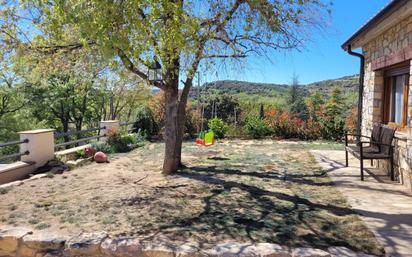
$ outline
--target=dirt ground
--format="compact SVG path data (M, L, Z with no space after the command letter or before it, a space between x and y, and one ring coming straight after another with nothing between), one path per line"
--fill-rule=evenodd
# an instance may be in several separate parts
M176 242L191 242L203 247L226 241L279 243L283 245L325 248L329 246L344 246L353 250L380 255L382 250L372 233L367 229L334 186L327 175L320 169L307 149L337 146L320 144L306 144L298 142L256 141L222 141L212 147L197 147L192 143L185 143L183 162L187 167L175 175L165 177L160 174L164 144L152 143L128 153L113 156L109 164L90 164L51 178L44 178L27 182L0 194L0 225L12 225L29 227L40 230L48 230L69 236L82 232L105 231L112 235L130 235L146 240L166 240Z

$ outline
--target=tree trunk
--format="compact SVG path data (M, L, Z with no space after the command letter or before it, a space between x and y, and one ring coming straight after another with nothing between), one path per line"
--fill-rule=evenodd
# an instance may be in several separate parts
M179 131L178 111L179 101L178 89L174 87L169 87L165 92L165 156L163 166L163 174L168 175L173 173L177 171L179 167L181 162L180 157L181 139L179 138L181 134Z
M183 138L185 121L186 117L186 105L187 99L179 99L179 92L177 86L172 89L165 90L165 157L163 165L163 174L168 175L173 173L177 171L182 165L181 158Z

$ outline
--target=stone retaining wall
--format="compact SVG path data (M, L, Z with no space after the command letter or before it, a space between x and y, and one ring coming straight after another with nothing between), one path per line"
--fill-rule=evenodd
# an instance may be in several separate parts
M167 243L142 243L139 239L128 237L119 237L113 238L104 233L81 234L71 238L66 238L58 236L49 232L41 231L34 232L25 228L12 227L8 228L0 229L0 256L38 257L47 256L98 256L103 257L108 256L163 257L204 257L208 256L225 257L239 256L246 257L312 257L355 256L372 257L372 255L359 254L342 247L329 247L327 251L313 248L292 248L269 243L261 243L251 244L245 243L227 242L208 249L200 249L191 244L175 245Z

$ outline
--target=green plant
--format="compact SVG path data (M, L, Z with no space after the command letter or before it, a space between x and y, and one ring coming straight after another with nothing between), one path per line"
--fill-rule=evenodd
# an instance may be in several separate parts
M209 129L210 129L214 132L216 137L221 139L224 138L228 128L227 124L221 119L219 118L214 118L209 120L208 125Z
M141 131L142 134L147 138L148 138L154 135L157 135L159 131L159 127L154 118L154 116L152 111L148 106L144 106L139 109L138 110L136 116L136 120L133 126L134 130L133 132L137 132L137 130Z
M226 133L226 137L231 138L241 138L245 137L245 136L244 132L243 127L237 125L231 124L227 126L229 127L228 128Z
M87 156L84 149L80 149L82 150L77 150L76 152L77 158L84 158L82 159L87 158Z
M44 175L48 178L52 178L56 175L52 172L48 172Z
M127 137L123 137L119 134L113 134L108 137L107 142L114 153L115 152L122 153L130 151L131 149L129 145L129 141L134 141Z
M255 139L258 139L268 135L270 133L270 129L269 128L264 121L258 117L254 116L253 116L246 118L245 129L245 133L249 136Z
M124 144L129 145L134 145L138 143L137 137L133 134L128 134L130 135L121 136L121 140Z
M45 223L39 223L41 224L37 224L35 227L35 229L40 230L42 230L50 227L52 225Z
M94 142L90 145L92 145L92 149L93 148L98 152L103 152L107 154L108 153L113 153L113 151L111 147L108 143L104 142Z

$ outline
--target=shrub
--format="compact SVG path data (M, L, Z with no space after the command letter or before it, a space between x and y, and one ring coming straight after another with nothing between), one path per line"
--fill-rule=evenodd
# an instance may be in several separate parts
M100 142L94 142L91 144L94 149L98 152L102 152L107 154L108 153L113 153L113 151L111 147L108 143L99 141Z
M253 116L246 119L245 128L245 133L249 136L255 139L258 139L268 135L270 131L269 127L266 125L265 121L255 116Z
M159 131L159 127L154 118L152 110L149 107L145 106L139 109L136 116L136 120L133 126L133 132L136 132L140 130L146 138L150 138L152 136L157 135Z
M227 124L221 119L219 118L214 118L209 120L208 125L209 129L210 129L214 132L216 137L221 139L224 138L228 128Z
M76 153L77 158L87 158L87 157L86 153L84 149L80 150L77 150Z
M226 134L225 136L229 138L243 138L245 136L243 128L237 125L231 124L229 125L228 125Z
M126 135L121 137L121 141L125 144L129 146L131 149L137 147L144 145L144 143L146 140L143 134L139 132L136 133L134 133Z
M286 138L305 138L305 122L297 116L298 114L282 111L276 108L272 108L272 109L267 111L265 115L265 120L274 135L279 137Z
M131 138L127 138L123 137L119 134L113 134L115 135L110 135L107 140L107 142L111 148L113 152L123 153L131 150L128 143L130 139Z

